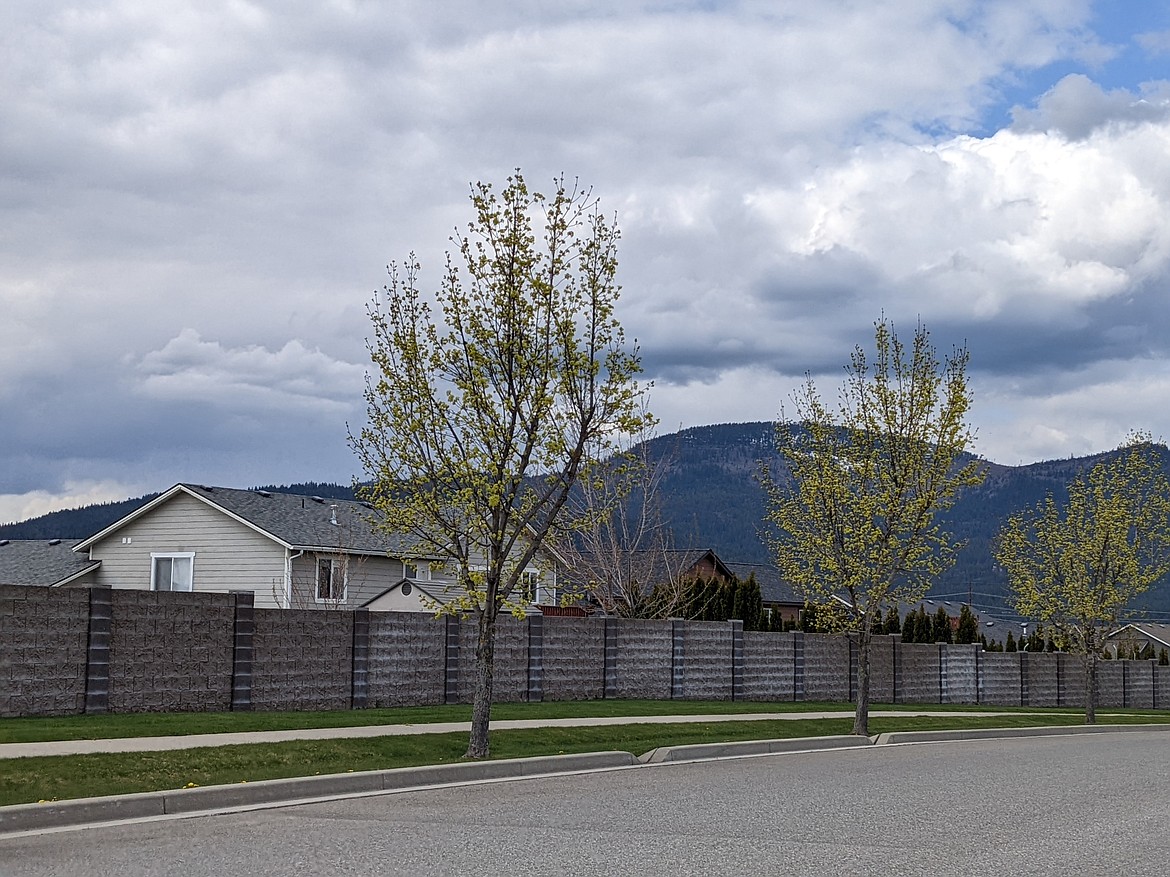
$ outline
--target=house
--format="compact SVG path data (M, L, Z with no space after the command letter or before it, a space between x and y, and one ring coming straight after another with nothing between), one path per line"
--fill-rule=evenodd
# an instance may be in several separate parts
M791 584L784 580L776 566L769 564L761 564L729 562L725 565L739 580L746 581L753 576L759 586L764 610L771 616L777 612L784 621L798 622L805 605L804 599L795 592Z
M39 540L14 540L2 539L0 543L0 585L60 586L93 584L94 574L100 564L72 550L75 542L61 539Z
M382 533L374 524L376 512L366 503L258 490L245 490L180 483L74 547L93 569L88 584L118 588L214 592L251 591L259 608L362 608L423 612L449 600L454 577L441 557L421 555L410 536Z
M1148 646L1157 655L1164 649L1170 650L1170 624L1150 622L1131 622L1107 636L1107 647L1115 658L1120 650L1128 654L1140 652Z
M678 577L685 580L701 578L728 581L735 579L744 583L753 577L760 588L763 608L767 616L777 612L786 621L798 621L805 602L781 576L775 565L724 561L711 549L700 550L692 549L667 554L675 554L674 565L680 572Z
M747 580L753 576L760 587L763 607L768 616L778 612L783 619L797 621L805 603L782 578L774 565L726 562L712 549L663 549L630 551L613 562L596 564L603 578L605 570L620 567L623 574L621 585L586 580L575 582L575 591L584 595L583 603L603 611L612 611L617 604L629 600L621 595L621 586L628 584L642 589L643 594L650 594L654 588L664 588L671 593L682 594L684 584L699 579L720 581ZM569 570L566 574L569 578L586 578ZM590 570L595 576L598 570Z

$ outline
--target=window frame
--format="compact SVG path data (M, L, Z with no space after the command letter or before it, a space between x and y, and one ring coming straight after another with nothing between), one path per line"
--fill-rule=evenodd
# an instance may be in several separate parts
M317 604L338 605L346 602L348 593L348 565L343 558L317 555L316 559L314 581L314 599ZM336 593L336 583L339 576L341 580L340 587L340 596L322 596L321 589L321 576L322 566L327 562L330 566L330 593Z
M425 582L434 580L433 569L433 563L419 560L409 560L403 559L403 579L414 582ZM426 576L422 575L425 567Z
M150 590L177 593L190 593L194 591L194 566L195 552L151 552L150 577ZM186 587L174 588L174 560L186 560L188 572ZM170 586L164 589L159 589L158 573L160 560L171 560L171 577Z

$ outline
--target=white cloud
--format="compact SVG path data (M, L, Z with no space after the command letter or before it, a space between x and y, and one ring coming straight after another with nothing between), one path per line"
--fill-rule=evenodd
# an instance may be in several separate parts
M976 381L973 417L984 424L979 436L979 451L990 460L1009 465L1096 453L1119 446L1132 430L1149 430L1157 440L1170 441L1170 420L1166 416L1166 400L1170 399L1170 367L1164 359L1137 359L1129 361L1109 361L1067 372L1044 370L1026 380L980 379Z
M1052 133L1001 131L984 140L963 135L930 147L891 144L858 150L851 162L822 171L800 189L760 189L748 202L775 230L778 248L804 258L845 250L873 269L882 283L887 307L899 314L974 320L1005 319L1081 324L1086 304L1146 293L1142 284L1168 271L1170 257L1170 127L1170 122L1099 131L1085 140L1071 141Z
M162 401L200 402L235 411L288 410L310 410L327 415L348 412L360 394L364 373L363 366L334 360L318 350L309 350L298 340L291 340L276 352L259 345L229 349L216 341L204 341L196 330L184 329L161 349L146 354L137 365L143 376L138 389L143 396Z
M64 483L59 491L36 490L21 494L0 494L0 523L10 523L24 520L61 509L78 508L93 504L124 500L148 492L139 485L133 483L104 480L89 482L81 481Z

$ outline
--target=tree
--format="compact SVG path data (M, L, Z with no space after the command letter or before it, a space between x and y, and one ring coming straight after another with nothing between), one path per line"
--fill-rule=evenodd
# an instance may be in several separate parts
M476 624L474 702L467 758L488 756L496 623L501 611L524 615L524 569L544 556L543 547L584 523L563 513L572 489L629 436L649 426L637 352L628 349L615 313L618 230L589 191L557 179L551 198L530 191L518 170L498 195L486 182L471 186L474 216L465 233L456 233L434 301L442 318L437 321L419 288L420 265L412 254L403 270L391 264L388 284L368 308L374 334L367 344L374 367L366 388L368 423L350 442L372 482L362 493L380 515L380 527L413 540L411 550L446 558L453 571L458 593L438 611L469 614Z
M1121 628L1129 604L1170 570L1170 487L1160 465L1164 446L1155 446L1146 434L1135 434L1115 453L1069 483L1066 502L1060 506L1051 494L1032 509L1009 518L1000 533L995 558L1005 568L1019 614L1034 617L1055 630L1067 647L1083 656L1085 679L1085 723L1095 723L1097 699L1097 664L1109 634Z
M919 622L917 610L911 608L902 624L902 642L907 643L913 643L918 641L918 630Z
M860 347L855 349L835 407L824 403L810 377L794 397L796 420L781 420L776 427L777 444L789 472L764 473L769 519L774 526L772 550L780 571L811 602L825 604L839 596L846 603L838 625L856 633L858 644L857 700L853 732L868 735L870 632L875 615L891 603L920 601L937 575L952 564L957 545L936 519L953 504L961 489L982 482L981 463L964 455L974 436L966 420L971 401L966 374L968 352L959 348L941 365L924 326L919 325L908 350L884 318L875 323L875 358L872 364Z
M933 633L932 642L952 643L953 635L950 617L945 608L940 606L935 615L933 621Z
M967 604L963 604L960 609L960 614L955 634L955 642L959 644L971 644L976 642L979 637L978 618Z
M633 446L616 454L579 481L568 502L569 513L583 524L557 544L557 553L565 560L568 596L599 606L607 614L636 618L667 618L682 615L689 582L685 565L690 555L674 550L673 532L663 518L660 500L661 485L675 457L668 455L651 457L650 433L635 436Z
M886 614L884 624L884 632L887 634L902 634L902 624L897 605L891 605Z

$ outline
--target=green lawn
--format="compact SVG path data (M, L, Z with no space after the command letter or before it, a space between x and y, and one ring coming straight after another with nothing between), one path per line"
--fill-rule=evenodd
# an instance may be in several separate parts
M191 784L212 785L301 776L458 762L466 747L466 733L241 745L162 752L21 758L0 761L0 805L178 788ZM685 724L634 724L615 726L496 731L492 732L492 757L509 758L597 751L627 751L640 754L661 746L757 739L771 739L846 734L851 730L852 719L721 722L714 710L712 722ZM893 731L1079 724L1082 718L1076 713L1052 711L1031 713L1020 712L1006 716L902 717L870 719L871 734ZM1133 710L1126 715L1103 721L1170 721L1170 714L1152 718ZM645 706L644 716L693 710L690 702L668 709ZM787 710L829 707L825 704L786 704ZM498 718L517 717L510 709L503 709ZM451 713L443 712L436 720L453 720ZM741 702L733 712L747 711ZM537 717L526 709L522 717ZM397 723L402 711L393 711ZM580 714L599 714L593 709Z
M193 713L156 713L0 719L0 743L155 736L363 726L368 725L470 721L471 705L450 705L368 710ZM654 700L603 700L495 704L492 712L493 720L591 717L813 712L838 710L852 712L855 707L851 703L829 702L674 701ZM872 705L873 710L973 710L1007 711L1020 708L980 707L965 705Z

